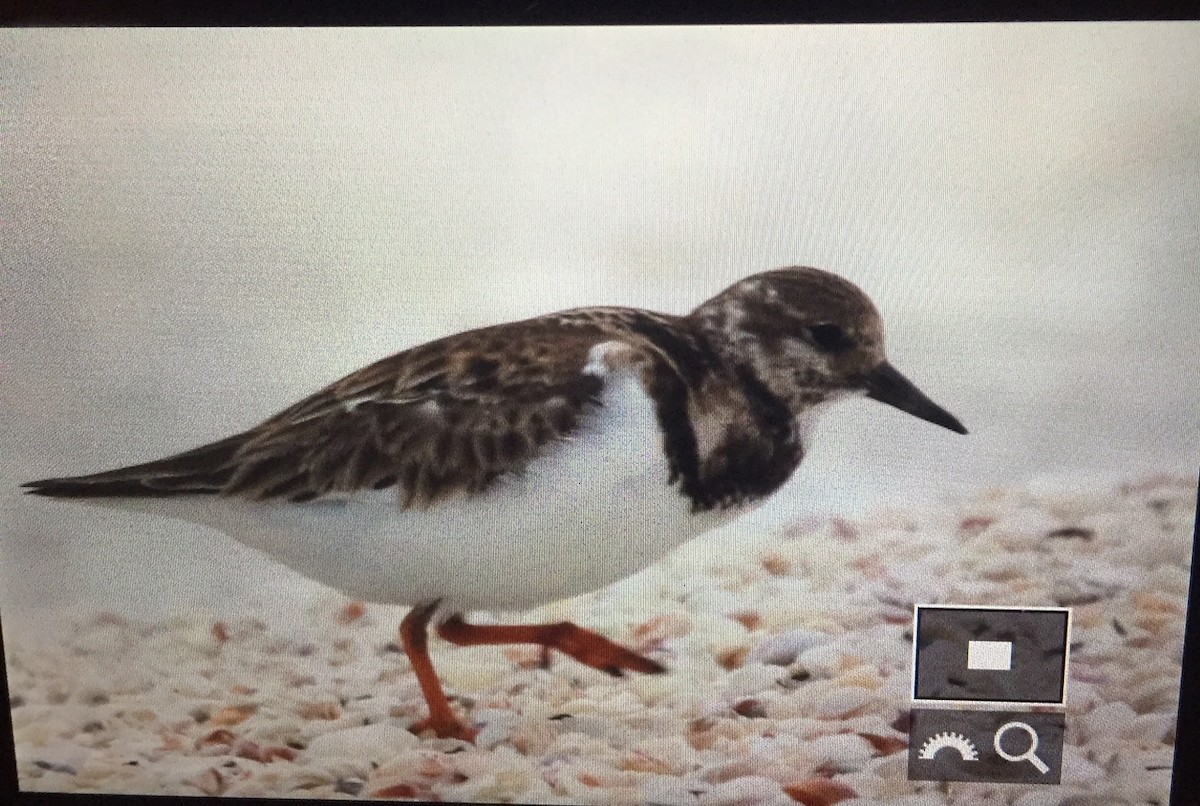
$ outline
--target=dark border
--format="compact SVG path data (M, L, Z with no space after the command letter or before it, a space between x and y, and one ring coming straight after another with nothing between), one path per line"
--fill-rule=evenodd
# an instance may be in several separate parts
M784 24L1164 20L1195 20L1200 18L1200 4L1178 0L1116 0L1037 2L978 2L875 0L842 0L820 3L790 3L785 0L718 0L651 2L644 0L413 0L341 2L334 0L246 2L210 0L0 0L0 26L227 26L396 25L421 26L512 25ZM1200 585L1200 574L1191 574L1171 804L1191 806L1200 790L1200 766L1187 762L1200 757ZM57 806L99 802L106 806L261 802L228 798L132 795L82 795L18 792L6 665L0 661L0 692L6 705L0 705L0 803ZM1193 535L1193 570L1200 559L1200 511ZM273 798L266 802L310 806L311 800ZM1200 474L1196 497L1200 506ZM3 636L0 632L0 653L3 657Z
M876 23L1131 20L1183 20L1197 18L1198 5L1180 0L1055 0L1051 2L953 2L949 0L839 0L832 2L788 2L784 0L667 0L661 3L636 0L418 0L335 2L318 0L243 2L232 0L30 0L0 0L0 25L234 26L389 25L636 25L657 24Z
M1200 756L1200 575L1197 564L1200 560L1200 471L1197 477L1197 507L1193 533L1190 581L1185 626L1179 706L1177 714L1175 750L1173 762L1170 801L1171 806L1192 806L1200 795L1200 765L1195 763Z

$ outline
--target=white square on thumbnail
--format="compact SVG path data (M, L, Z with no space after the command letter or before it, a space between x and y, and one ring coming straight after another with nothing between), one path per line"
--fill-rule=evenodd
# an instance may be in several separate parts
M1008 641L979 641L971 640L968 645L968 654L967 665L969 670L998 670L1007 671L1011 670L1012 643Z

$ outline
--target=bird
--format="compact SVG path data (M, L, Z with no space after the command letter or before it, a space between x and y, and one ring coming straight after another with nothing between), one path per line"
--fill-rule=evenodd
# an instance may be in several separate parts
M429 712L409 730L472 741L478 729L455 714L428 652L429 631L455 645L533 644L617 676L626 672L663 673L665 666L575 623L474 624L463 617L474 610L515 611L599 590L660 560L676 547L757 507L783 486L800 466L816 418L838 401L865 396L957 433L968 431L887 361L881 315L864 290L837 274L803 265L751 273L682 316L626 307L582 307L461 332L397 352L349 374L244 431L174 455L103 472L23 483L30 494L175 518L215 529L316 581L364 601L409 606L398 633Z

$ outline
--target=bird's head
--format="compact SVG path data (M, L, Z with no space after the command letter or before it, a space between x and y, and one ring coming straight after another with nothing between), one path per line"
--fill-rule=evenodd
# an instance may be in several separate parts
M768 271L745 278L698 307L689 317L736 361L746 366L798 416L813 406L860 393L963 435L967 431L955 417L937 405L895 369L885 358L882 318L868 296L854 284L832 273L809 267L791 267Z

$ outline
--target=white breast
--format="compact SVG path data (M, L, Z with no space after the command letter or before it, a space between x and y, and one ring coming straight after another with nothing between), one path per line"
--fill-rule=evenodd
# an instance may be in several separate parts
M690 501L668 480L668 467L652 402L634 371L621 371L608 376L600 408L571 440L550 447L522 473L506 477L479 496L441 502L429 510L400 510L395 489L361 494L345 501L297 504L200 497L156 499L128 503L138 509L158 512L214 527L308 576L356 598L382 603L413 604L443 598L448 609L520 609L598 589L650 565L681 543L731 519L737 512L691 514Z

